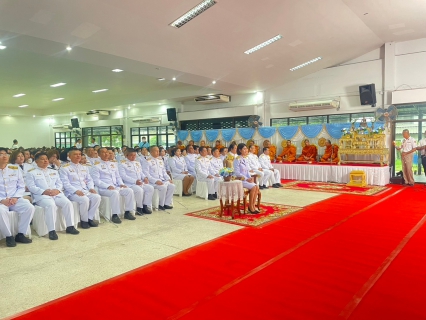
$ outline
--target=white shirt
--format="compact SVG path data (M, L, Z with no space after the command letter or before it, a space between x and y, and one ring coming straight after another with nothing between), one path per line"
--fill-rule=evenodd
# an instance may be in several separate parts
M411 136L407 139L403 139L402 142L401 148L401 152L408 152L417 147L416 142Z
M75 146L77 149L81 149L82 148L82 144L80 143L76 143Z
M426 138L423 139L418 142L418 146L421 147L426 146ZM426 151L425 149L421 149L421 153L422 157L424 155L426 155Z

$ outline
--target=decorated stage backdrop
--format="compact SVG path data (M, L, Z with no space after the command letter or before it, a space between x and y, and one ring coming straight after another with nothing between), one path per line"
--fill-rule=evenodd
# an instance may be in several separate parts
M301 154L302 150L302 143L305 139L309 139L311 143L317 145L319 154L323 154L324 147L318 147L318 140L321 138L329 139L334 144L338 144L340 139L344 133L344 129L350 130L352 123L327 123L325 124L318 124L295 126L273 127L245 128L240 128L191 131L181 130L176 133L178 138L186 146L190 140L194 140L195 144L199 144L201 140L205 141L207 145L214 146L216 140L220 140L223 145L227 146L233 141L239 143L246 142L250 139L254 140L255 144L262 148L264 140L269 139L277 148L278 155L282 150L281 143L285 140L291 140L293 145L297 147L297 154ZM388 130L384 130L387 136L386 144L387 148L391 142ZM384 126L384 123L374 122L374 128L376 129ZM359 128L359 123L355 123L355 129ZM368 126L371 127L372 123L368 123Z

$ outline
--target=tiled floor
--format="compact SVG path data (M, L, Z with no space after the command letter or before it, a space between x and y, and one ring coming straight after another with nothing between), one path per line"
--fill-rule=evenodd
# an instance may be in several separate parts
M4 239L0 241L0 291L2 295L0 302L0 318L14 314L99 282L205 242L243 228L240 226L187 216L183 214L219 205L218 201L207 201L193 196L184 198L174 197L174 209L169 213L156 211L149 216L139 217L134 221L125 221L119 226L104 222L99 227L81 231L79 235L74 236L59 232L59 241L51 241L46 237L39 238L33 231L33 243L28 245L19 244L14 248L6 248ZM327 193L277 189L262 191L262 200L266 202L300 206L305 206L337 195Z

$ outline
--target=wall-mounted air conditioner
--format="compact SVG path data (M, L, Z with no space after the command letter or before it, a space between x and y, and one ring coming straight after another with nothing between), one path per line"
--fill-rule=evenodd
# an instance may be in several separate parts
M133 118L132 120L133 122L146 123L151 123L160 122L161 120L161 118L157 117L153 117L149 118Z
M338 100L324 100L320 101L314 101L304 102L290 103L288 108L292 111L297 112L305 111L318 110L331 109L335 109L339 110L340 105L340 101Z
M205 104L222 103L227 103L231 101L231 97L226 95L218 94L214 95L209 95L196 97L194 100L199 103Z

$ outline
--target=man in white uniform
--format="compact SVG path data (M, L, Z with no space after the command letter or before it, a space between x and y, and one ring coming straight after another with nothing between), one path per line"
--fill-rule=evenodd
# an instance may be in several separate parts
M270 178L272 174L272 170L263 170L263 169L259 161L259 160L258 156L254 153L256 149L254 145L251 145L249 149L248 159L248 163L250 168L250 173L257 173L255 174L259 176L259 189L267 189L266 184L266 183Z
M185 160L187 165L188 171L191 175L196 176L195 169L195 163L196 155L194 151L194 147L192 145L188 145L186 149L187 153L186 157L185 155Z
M220 176L219 173L219 172L223 167L223 161L220 156L220 150L214 147L212 150L211 167L213 172L215 176Z
M66 222L66 233L75 235L80 233L74 226L74 210L71 202L61 191L63 187L58 171L47 168L49 164L49 161L46 153L40 153L35 156L36 168L29 170L25 178L26 184L28 189L31 193L34 203L44 209L45 215L45 220L49 233L49 239L54 241L58 239L55 229L55 225L57 214L57 207L60 207Z
M159 210L173 209L172 203L172 199L175 186L172 182L166 171L164 162L159 156L159 148L156 146L151 146L150 149L151 156L146 158L146 173L149 181L152 186L159 191Z
M120 203L120 195L125 197L125 211L124 218L130 220L135 220L135 217L129 212L134 210L135 203L133 190L127 187L123 182L119 174L117 163L116 161L109 161L109 156L107 148L99 148L100 156L100 161L95 161L91 169L91 173L95 186L97 186L101 196L106 196L110 198L110 203L112 211L112 217L111 221L117 224L122 223L118 215L121 214Z
M401 152L402 168L405 183L409 186L413 186L415 181L414 180L412 165L414 153L417 149L417 145L415 140L410 136L408 129L404 129L402 133L404 138L402 141L401 147L397 147L395 144L395 141L393 142L396 149Z
M263 151L263 152L259 158L260 166L261 164L262 169L267 170L268 170L272 173L270 179L271 182L272 180L272 187L276 188L283 187L280 183L280 174L278 170L273 168L273 167L270 160L269 153L269 148L265 147L264 146Z
M197 180L202 181L207 183L208 191L208 200L213 200L217 199L217 193L220 180L221 181L220 177L215 177L211 165L210 160L207 156L207 150L204 146L199 148L200 152L200 156L195 159L195 169L197 177Z
M119 172L122 179L125 184L133 190L136 202L137 207L136 212L137 215L147 214L151 214L153 212L148 208L152 206L152 199L154 191L154 187L150 185L148 179L143 172L140 162L136 160L137 156L136 150L129 148L126 153L127 159L121 160L119 164Z
M33 241L25 237L24 235L27 231L35 210L32 204L27 200L22 197L25 191L25 185L22 173L17 165L8 164L9 158L6 148L0 148L0 181L4 181L0 185L0 231L6 238L6 245L9 247L15 247L17 242L26 243L30 243ZM11 224L9 218L9 211L15 211L19 216L19 224L18 233L15 238L12 236L11 229Z
M419 150L421 150L421 160L423 168L425 174L426 176L426 130L424 133L424 139L418 141L418 145L416 149Z
M87 229L91 227L97 227L98 225L94 220L95 214L100 204L101 198L94 188L94 183L90 173L90 164L80 164L82 155L80 150L70 150L69 154L70 162L62 166L59 172L62 183L64 188L65 194L71 201L75 201L79 204L79 208L81 220L81 226L83 229Z

